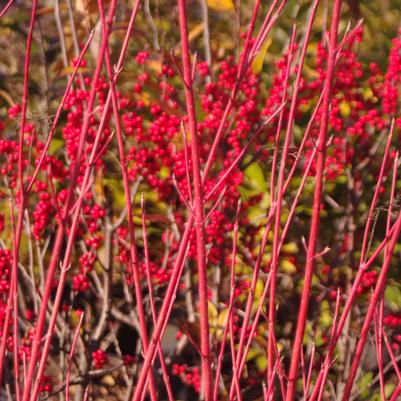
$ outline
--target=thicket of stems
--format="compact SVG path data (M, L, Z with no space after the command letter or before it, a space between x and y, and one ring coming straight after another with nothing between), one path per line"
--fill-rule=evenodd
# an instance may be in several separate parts
M389 269L401 229L401 213L393 210L399 153L394 160L385 239L373 250L369 250L372 222L392 144L395 122L391 124L360 248L361 254L356 275L346 293L338 289L330 336L320 371L315 372L315 347L308 355L311 360L305 360L304 343L316 259L323 251L319 247L319 230L322 200L325 193L325 160L330 141L329 117L336 70L343 44L349 31L339 32L342 0L331 1L331 25L328 35L328 59L324 87L290 165L289 156L296 119L296 110L305 61L319 0L312 1L305 28L294 26L289 42L282 103L268 119L255 130L232 165L222 170L216 162L216 155L227 131L241 85L287 2L275 0L268 7L265 15L261 15L262 0L255 1L241 51L236 80L206 159L202 164L196 108L197 95L193 76L198 60L188 41L187 1L177 0L181 61L176 60L185 94L186 122L183 126L183 146L190 145L186 169L191 192L189 200L180 196L188 211L188 218L182 231L169 282L165 289L161 303L156 303L151 277L145 201L142 197L141 216L135 216L133 204L135 199L127 168L127 153L118 100L118 77L125 65L125 58L129 43L135 37L134 26L138 13L142 12L139 0L135 0L117 63L113 65L110 52L110 43L118 0L113 0L108 4L106 17L103 2L97 1L100 20L101 38L75 159L71 162L67 195L53 243L49 246L47 265L43 259L45 283L40 297L29 361L22 361L18 353L19 331L19 286L21 257L20 248L24 232L24 220L30 195L59 123L65 101L79 74L80 61L85 57L94 35L92 30L80 52L77 63L71 72L42 153L34 170L29 176L24 166L23 157L28 150L24 138L29 101L30 64L33 35L39 5L33 0L27 38L18 149L18 186L17 197L12 205L13 227L13 258L11 279L0 350L0 385L3 381L7 355L7 335L12 329L14 338L13 367L14 393L16 401L35 401L40 399L39 390L48 362L52 342L57 333L57 324L69 270L84 199L90 188L95 164L113 142L117 140L118 158L126 208L123 218L128 227L129 262L133 273L132 312L141 342L142 359L136 378L128 377L127 399L142 401L149 394L152 401L160 399L155 377L157 363L161 366L162 378L169 401L173 401L175 396L169 377L169 362L161 343L174 306L180 282L186 272L191 234L194 229L196 240L197 288L200 342L199 352L202 377L201 399L216 401L220 399L242 400L241 383L253 337L262 318L267 318L267 366L264 384L264 399L292 401L300 398L311 401L322 399L330 370L335 363L335 352L356 302L358 288L367 269L383 255L380 271L366 310L342 396L343 401L350 400L364 349L373 323L380 378L381 397L385 400L384 351L388 352L399 382L390 399L395 400L401 391L401 373L383 327L383 294ZM242 317L238 343L234 341L233 329L235 310L236 267L240 204L233 230L228 312L218 351L212 350L208 304L210 286L204 229L209 214L217 205L209 202L215 193L224 191L224 181L247 155L258 137L273 124L276 129L269 184L270 208L266 212L266 221ZM278 269L283 245L291 229L297 206L315 161L316 166L312 212L308 239L305 243L305 261L303 282L289 365L285 366L278 344L276 322ZM302 160L305 142L310 139L310 129L320 111L319 134L313 152L304 168L284 222L283 210L290 185ZM85 155L85 145L92 115L96 107L96 87L104 72L107 77L108 93L102 112L91 153ZM107 319L112 312L110 280L104 279L102 312L94 331L94 339L99 340L107 330ZM82 314L73 336L63 393L68 401L72 385L73 359L80 342L80 333L84 315ZM221 384L222 365L228 348L233 369L230 385L225 389ZM143 239L147 271L146 281L141 278L137 245L138 229ZM115 132L102 147L101 135L110 115ZM266 266L263 256L272 233L272 258ZM219 174L219 179L211 191L205 192L206 179ZM145 308L144 291L150 296L151 313L149 321ZM255 307L255 289L261 279L264 287ZM135 227L135 217L141 217L142 227ZM12 4L11 0L0 13L1 18ZM299 380L302 380L303 396L299 390ZM52 286L57 277L55 296ZM87 388L82 398L89 397Z

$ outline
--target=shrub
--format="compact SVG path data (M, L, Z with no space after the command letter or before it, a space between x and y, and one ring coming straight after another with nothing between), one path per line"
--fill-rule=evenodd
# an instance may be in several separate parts
M207 7L203 3L203 51L198 54L190 50L192 12L184 0L179 0L173 38L181 38L175 52L153 50L146 44L137 49L129 44L142 33L138 27L150 26L154 48L159 49L158 28L146 3L143 11L135 0L128 22L116 0L111 0L105 9L101 0L78 30L71 26L73 57L67 52L63 28L57 28L63 70L46 64L50 39L41 35L40 23L54 20L33 1L26 43L21 102L13 95L0 122L0 166L1 170L0 255L0 384L11 400L107 398L141 400L147 394L152 401L164 399L248 400L397 399L401 389L401 374L398 366L401 322L398 257L401 222L398 192L399 86L401 78L401 37L393 38L386 68L359 55L364 32L361 22L346 28L341 23L341 0L330 2L330 27L319 40L316 26L324 11L316 0L288 34L286 44L273 62L264 63L287 2L274 1L269 8L256 1L234 52L219 54L208 41ZM233 3L209 1L210 10L233 13ZM83 34L94 15L98 18L97 29ZM40 68L49 81L33 85ZM69 14L54 8L56 25Z

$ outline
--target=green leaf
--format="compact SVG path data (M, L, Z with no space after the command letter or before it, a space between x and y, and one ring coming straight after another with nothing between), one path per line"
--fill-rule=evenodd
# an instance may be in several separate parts
M126 203L124 189L122 182L119 181L114 179L108 179L104 178L103 181L105 187L108 187L113 198L115 206L119 208L125 208Z
M51 155L54 155L57 151L63 147L65 143L64 140L56 138L52 140L50 144L48 153Z
M263 192L267 190L267 182L262 169L260 165L255 162L255 163L250 164L245 170L245 175L253 187L261 192Z
M358 383L361 394L361 399L362 399L368 396L371 383L373 376L373 372L366 372L359 381Z
M385 294L385 298L386 302L391 309L395 312L397 312L401 310L401 291L399 287L394 285L393 285L386 287Z

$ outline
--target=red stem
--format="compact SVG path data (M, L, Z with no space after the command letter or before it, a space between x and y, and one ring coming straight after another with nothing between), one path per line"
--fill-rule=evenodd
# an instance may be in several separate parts
M388 270L390 266L392 257L401 229L401 214L399 214L395 226L395 230L393 236L389 245L388 252L386 256L378 279L375 288L374 292L370 301L369 306L358 341L355 353L353 358L351 367L345 387L342 401L348 401L351 394L353 384L357 371L362 354L366 341L372 319L374 313L384 288Z
M229 303L228 308L228 314L227 321L225 325L221 342L220 350L217 363L213 396L213 401L218 401L218 390L220 377L223 361L224 352L229 328L230 327L229 323L232 319L234 302L235 284L235 269L236 265L237 251L238 231L239 227L238 223L240 207L240 202L238 205L236 218L233 229L233 243L231 256L232 260L231 260L230 295Z
M248 351L252 342L253 336L256 331L259 319L262 312L262 307L267 296L269 287L270 287L271 274L270 272L258 304L253 323L247 339L247 342L244 349L244 344L238 346L238 354L241 358L239 366L239 374L241 375L243 368L244 368ZM285 240L293 216L307 179L317 149L314 149L308 164L305 170L296 195L293 201L292 206L285 225L279 246L279 252ZM268 224L265 229L261 245L261 249L264 249L267 240L267 236L270 230L270 224ZM259 256L255 266L254 273L259 269L260 265ZM230 395L230 399L232 399L233 393L231 389ZM272 213L274 213L274 208L272 208ZM249 319L246 314L245 319ZM262 251L259 255L263 255ZM270 266L266 266L267 269Z
M365 272L385 247L393 234L395 229L394 225L387 233L385 238L373 253L371 257L365 262L361 257L365 258L365 254L361 254L361 256L359 268L346 302L345 306L338 324L335 337L331 343L324 362L328 369L334 353L337 342L340 337L350 311L357 295L357 290ZM390 148L391 140L394 128L394 122L393 120L391 127L382 161L381 167L373 198L370 207L367 224L370 224L370 219L372 218L374 209L376 205L381 185L385 167ZM319 374L309 401L314 401L318 394L320 387L324 385L327 374L323 368ZM369 239L369 234L366 229L363 240L363 244L367 243ZM367 246L362 245L362 249Z
M50 145L56 130L59 119L64 108L65 103L70 91L73 84L75 78L79 70L81 62L93 38L95 31L91 31L91 32L78 58L75 66L73 72L69 78L66 88L64 92L63 97L58 107L47 139L37 163L34 172L30 178L29 177L29 182L26 187L25 194L30 192L40 170L42 166L44 160L47 154L48 149Z
M188 36L186 0L178 0L179 14L179 20L182 51L183 73L189 126L191 138L192 169L194 190L193 203L195 223L198 275L199 297L200 329L202 369L202 392L206 401L211 401L212 395L212 385L211 362L209 338L208 299L207 267L206 262L204 230L204 210L203 206L204 202L203 190L200 167L200 154L199 141L195 111L195 104L191 70L190 55Z
M165 324L169 317L175 297L176 291L183 268L185 256L187 252L192 227L194 223L194 214L190 213L184 232L182 236L180 245L172 271L170 281L165 294L165 299L159 313L159 317L150 342L149 349L144 358L142 369L131 401L140 401L143 388L146 382L148 372L152 365L152 361L156 351L156 345L160 340ZM208 176L220 138L221 139L226 122L233 106L233 102L237 93L234 89L225 109L210 152L206 164L202 179L202 184L204 184ZM242 60L246 59L250 48L249 44L256 21L256 16L261 0L257 0L248 30L244 53ZM237 79L240 83L244 77L239 73Z
M79 337L81 327L82 327L83 320L84 316L84 312L82 311L81 310L78 324L76 328L74 337L72 342L67 364L66 383L65 396L65 400L68 401L70 400L70 384L71 372L73 356L75 351L76 344Z
M149 345L146 321L139 268L139 264L136 246L135 229L133 219L132 203L126 158L124 146L124 141L119 114L116 84L112 68L109 52L107 48L105 59L110 86L111 100L113 111L117 137L120 162L120 167L123 180L124 192L126 202L127 218L130 242L130 259L134 280L135 295L137 304L140 327L140 335L144 352L147 352ZM153 373L151 373L149 379L149 384L150 394L152 401L157 401L157 393L155 381ZM104 28L106 23L103 12L101 11L101 21ZM139 6L139 1L136 2L133 12L136 14ZM160 352L161 362L163 362L163 356ZM101 4L99 0L99 9L101 10Z
M323 178L324 174L328 126L329 110L331 102L332 87L335 65L338 29L341 6L341 0L335 0L334 5L330 34L329 52L323 99L321 123L317 146L318 155L317 160L314 197L313 202L313 210L310 233L309 237L304 279L304 286L302 292L294 342L288 380L288 384L286 396L286 401L292 401L295 399L296 387L296 383L298 375L300 354L305 328L309 305L311 290L311 284L314 267L314 263L319 229L320 217L320 209L322 201Z
M14 1L15 0L9 0L9 1L1 11L0 14L0 18L5 14L10 7Z
M385 382L383 364L383 331L384 303L383 292L374 318L375 342L378 366L379 370L380 387L380 391L382 400L386 401L387 400L385 392ZM386 234L388 234L390 230L391 224L391 220L393 208L395 191L396 189L397 172L398 164L398 153L397 151L393 164L392 178L390 195L389 206L387 214L386 230ZM388 251L388 246L385 249L385 256Z
M37 0L33 0L32 5L32 9L26 47L26 55L24 65L23 92L22 99L21 121L18 145L18 183L19 183L17 204L18 208L17 226L13 232L13 253L12 270L14 279L11 284L9 297L12 301L14 329L13 333L14 343L14 363L15 385L16 395L17 401L20 399L19 378L18 343L18 268L21 239L23 227L23 221L25 209L25 205L24 174L24 134L26 123L26 119L28 99L29 94L28 90L30 59L35 21L37 8ZM5 356L6 348L1 347L0 364L3 365ZM3 331L6 337L9 329L10 319L7 319ZM3 367L0 370L0 384L2 380ZM5 7L8 8L10 4Z
M99 58L92 81L88 104L81 131L76 156L71 165L71 169L70 184L68 190L66 202L57 231L55 243L47 274L45 288L42 299L42 305L40 309L35 331L35 335L32 342L31 355L28 368L27 378L24 389L22 401L28 401L31 397L31 388L37 361L39 356L40 346L46 318L47 306L53 286L54 278L64 238L64 227L71 208L75 188L81 165L84 148L96 97L96 93L97 83L100 77L103 57L109 40L105 32L102 37L101 48L99 54ZM114 17L115 7L116 0L113 0L110 7L109 16L110 20ZM60 279L58 290L62 290L62 282ZM53 315L57 314L56 304L54 306ZM35 387L38 388L38 380ZM63 276L63 269L61 272Z
M275 213L275 219L273 243L272 263L271 267L272 275L270 290L269 309L269 320L270 326L268 341L268 382L273 372L274 358L273 332L275 329L276 296L277 274L279 255L279 247L281 227L281 214L284 193L285 181L285 171L295 118L299 90L306 53L317 7L319 0L314 0L309 18L297 73L294 84L294 88L288 120L287 130L285 136L284 144L277 183L278 183L277 194L277 205ZM292 51L290 51L289 58L289 68L291 68L291 59ZM273 186L270 191L274 192L275 188ZM272 177L276 174L272 169Z
M142 215L142 229L144 249L146 268L146 274L151 310L153 324L155 325L157 320L157 312L154 297L152 284L150 270L150 262L148 240L147 238L146 219L145 213L144 198L142 193L141 203ZM162 370L163 378L166 386L167 394L169 401L174 401L173 393L170 382L166 364L164 359L162 347L158 343L158 350L159 358Z

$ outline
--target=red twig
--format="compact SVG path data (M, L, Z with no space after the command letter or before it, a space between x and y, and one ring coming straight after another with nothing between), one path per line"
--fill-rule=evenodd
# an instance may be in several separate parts
M30 59L37 8L37 0L33 0L30 23L26 45L26 53L24 65L23 91L22 100L21 121L18 145L18 159L17 163L18 169L18 200L17 198L18 210L17 224L13 233L13 255L12 268L14 279L10 288L10 296L13 300L14 334L13 336L15 344L14 359L15 385L17 401L20 399L18 350L18 270L19 256L25 209L24 172L24 135L25 131L29 91L28 91ZM3 366L6 348L1 348L0 363ZM8 333L8 325L3 328L4 333ZM0 382L1 384L3 371L1 367L0 374ZM7 324L10 324L10 320L6 320ZM10 217L14 218L12 212ZM13 220L12 225L14 226Z
M364 323L358 340L349 375L346 383L342 400L344 401L348 401L351 394L353 384L357 371L362 354L366 341L372 319L376 308L385 286L385 282L387 277L387 273L390 266L391 260L401 229L401 213L400 213L395 224L395 229L388 248L374 291L369 304L368 310L365 316Z
M341 6L341 0L335 0L334 4L330 36L329 52L326 77L324 88L324 95L322 107L322 115L319 135L318 138L318 151L315 184L315 189L313 203L313 210L308 245L307 259L305 268L304 285L302 292L294 342L288 380L288 385L286 397L286 401L294 401L296 390L296 382L298 374L300 353L304 334L309 304L311 287L311 282L313 273L320 218L320 208L322 200L323 179L325 163L329 110L330 106L336 54L337 46L337 37Z
M170 313L182 271L186 254L188 249L188 244L194 220L193 214L190 214L185 228L174 264L169 284L165 294L165 299L159 313L159 318L149 345L149 350L146 354L140 375L133 396L132 401L140 401L143 388L156 351L156 345L160 340L165 325ZM227 119L232 109L234 101L239 89L239 86L243 79L245 68L244 66L248 66L251 37L255 26L257 13L260 5L260 0L257 0L248 29L242 58L239 67L236 85L232 92L229 100L226 105L225 110L222 117L210 152L208 156L204 171L202 178L203 185L207 178L212 165L217 147L223 134Z
M74 81L79 70L80 65L94 36L94 31L92 30L77 60L77 62L71 75L69 78L63 97L58 107L47 139L37 163L34 171L27 184L25 192L28 193L31 191L32 187L36 180L38 174L42 166L55 132L62 112L64 108L65 103L68 96L72 87Z
M269 330L268 351L268 381L273 370L274 357L273 334L275 329L276 291L276 287L279 252L279 248L281 225L281 215L283 200L285 180L285 171L292 134L293 127L295 120L295 114L298 98L299 87L302 75L303 67L312 27L318 3L318 0L315 0L312 5L312 11L309 18L297 73L294 85L294 92L292 98L290 110L288 117L288 122L282 154L279 173L277 181L277 205L275 213L275 219L273 243L272 263L271 265L272 277L270 289L269 310L269 321L271 325L271 330ZM270 191L274 192L275 188L273 186ZM272 169L272 177L276 174ZM289 60L289 68L292 66ZM290 60L292 51L290 51Z
M340 318L337 328L336 336L330 344L325 360L325 364L329 364L332 358L337 342L340 337L350 311L357 295L357 291L365 272L373 263L377 257L386 246L388 242L392 237L396 228L395 224L388 232L385 238L376 249L368 260L364 262L365 256L364 252L361 255L359 268ZM376 205L382 181L386 162L390 148L391 140L394 128L394 121L390 129L390 130L385 152L383 156L381 167L373 198L371 203L367 223L365 224L369 225L372 218L374 209ZM322 369L317 379L309 401L314 401L316 398L320 387L324 386L323 373L324 373ZM369 232L365 229L364 237L362 244L367 243L369 239ZM362 249L368 246L362 245Z
M377 358L378 362L380 385L380 391L382 400L386 401L385 386L385 382L383 366L383 330L384 304L383 293L374 318L375 342ZM387 214L386 233L388 235L391 225L392 212L393 208L396 185L398 162L398 152L397 152L393 163L393 167L391 187L390 195L389 206ZM387 246L385 249L385 255L387 254L388 248Z
M72 361L76 346L79 336L83 321L84 316L84 312L80 310L80 313L79 320L71 346L70 352L68 358L68 362L66 378L65 399L67 401L69 401L70 397L70 381L71 375Z
M262 312L262 309L270 287L271 274L270 272L261 296L259 302L252 326L246 345L244 350L244 343L240 341L238 348L238 354L241 359L239 366L239 374L241 374L246 362L246 357L252 341L253 335L256 331L259 318ZM291 221L294 215L299 199L301 195L315 157L316 149L314 149L304 173L296 195L292 203L292 206L285 225L279 246L279 252L284 242L290 226ZM268 235L270 231L271 221L275 211L275 207L273 206L270 211L262 239L261 246L255 266L251 286L249 297L253 296L256 286L257 275L259 270L267 241ZM250 308L248 312L246 309L244 321L249 321L251 310ZM231 398L233 395L231 392Z
M230 288L230 296L228 308L228 314L227 321L224 328L219 355L218 356L213 395L213 401L218 401L218 390L222 366L225 347L229 328L231 327L229 323L232 319L234 303L235 287L235 269L236 265L237 251L238 231L239 227L238 223L240 208L240 202L238 205L236 219L234 224L233 233L233 244L231 256L231 265Z
M148 351L148 337L145 313L144 309L138 259L136 247L135 230L133 220L132 201L130 191L128 172L124 146L124 142L119 114L118 106L117 93L115 79L112 69L109 52L107 50L105 59L110 85L110 92L116 128L121 171L123 180L124 192L126 203L128 226L130 241L130 250L131 264L134 280L135 293L137 304L141 333L141 339L144 352ZM157 393L154 376L151 372L149 379L150 393L152 401L157 400ZM140 2L136 2L133 13L136 13ZM103 27L105 24L105 19L101 11L101 20ZM123 65L119 65L115 70L119 71ZM99 9L102 7L99 1ZM164 356L160 353L161 358Z
M202 369L202 392L206 401L211 401L212 393L212 384L211 361L209 338L208 299L207 267L206 262L204 230L204 208L203 210L204 198L200 167L199 141L195 111L194 90L193 92L189 44L188 37L186 2L185 0L178 0L179 14L179 21L182 51L183 73L188 117L188 121L191 137L191 148L193 183L194 188L193 205L195 220L196 243L198 272L199 298L199 303Z
M4 15L11 6L14 1L15 0L9 0L9 1L4 7L1 11L0 14L0 18Z
M42 305L40 309L31 350L31 358L29 362L28 371L22 401L36 400L37 393L39 386L41 374L38 373L35 385L35 390L31 395L31 388L37 361L39 356L40 344L46 318L47 304L50 298L50 294L52 290L55 273L64 237L64 226L72 204L74 191L80 169L87 133L89 128L92 111L94 107L96 95L96 88L101 72L102 63L108 42L108 33L104 32L102 38L101 47L99 55L99 61L94 72L88 104L81 130L77 152L76 156L71 166L70 186L68 190L66 202L58 228L54 247L47 274L45 288L42 300ZM58 311L56 304L61 302L61 297L64 283L61 279L64 274L64 281L68 262L65 257L64 267L61 271L61 275L56 298L52 314L52 321L49 327L49 334L53 330ZM110 6L109 17L112 20L115 10L116 1L114 0ZM43 374L45 363L46 353L43 352L41 362L41 369ZM72 242L75 235L74 229L70 231L69 241ZM50 339L46 338L49 343L48 348L50 345ZM79 215L79 209L75 212Z
M157 313L155 304L153 291L150 273L150 264L149 249L147 237L146 218L145 211L144 197L142 193L141 201L142 219L142 231L145 257L147 282L149 294L151 309L153 323L155 326L157 319ZM163 377L166 387L168 397L170 401L174 401L174 398L165 361L164 359L162 347L158 343L158 352L161 365L162 369Z

